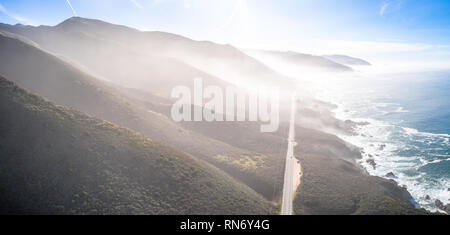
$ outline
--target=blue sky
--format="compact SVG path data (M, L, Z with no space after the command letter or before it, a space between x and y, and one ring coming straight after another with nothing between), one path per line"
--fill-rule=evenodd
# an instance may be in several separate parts
M0 22L11 24L54 25L73 15L90 18L96 18L149 31L156 30L176 33L199 40L210 40L222 43L229 43L241 47L293 50L317 54L332 53L343 53L374 58L389 58L393 60L426 60L434 63L438 61L450 61L450 1L444 0L317 0L39 0L0 0Z

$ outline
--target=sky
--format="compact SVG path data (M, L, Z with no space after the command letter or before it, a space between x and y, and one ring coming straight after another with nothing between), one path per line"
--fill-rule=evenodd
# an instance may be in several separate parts
M146 31L163 31L179 34L197 40L206 40L230 44L242 48L281 50L289 50L315 54L344 54L366 58L382 62L404 62L450 66L450 1L446 0L268 0L38 0L0 0L0 22L10 24L55 25L72 16L92 18L125 25Z

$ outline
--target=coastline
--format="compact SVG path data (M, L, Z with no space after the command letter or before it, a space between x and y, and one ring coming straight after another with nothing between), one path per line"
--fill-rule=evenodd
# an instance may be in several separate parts
M299 100L298 120L296 130L297 135L296 157L300 160L302 167L302 182L297 191L297 195L294 200L294 213L299 214L405 214L409 215L438 213L443 212L418 206L409 188L404 186L392 177L386 177L386 173L382 175L376 174L368 168L367 156L374 154L381 155L385 152L390 150L388 145L381 144L377 146L373 145L377 152L366 152L363 145L353 142L351 137L362 137L357 127L364 127L371 124L370 119L360 120L336 115L336 110L349 113L353 111L334 101L340 99L321 99L317 97L312 100Z
M389 180L380 177L368 175L355 161L360 158L359 150L355 147L334 135L315 130L304 128L297 126L296 131L298 135L296 140L299 144L295 150L302 166L302 174L301 183L294 201L294 213L308 215L423 215L431 213L423 209L419 209L411 204L411 196L408 191Z
M387 158L394 158L396 152L400 147L386 140L373 140L374 136L363 131L370 125L372 129L387 126L395 126L384 122L369 118L354 118L348 113L352 113L342 104L332 104L336 107L333 111L336 119L345 122L351 122L355 124L352 131L354 135L336 133L339 138L352 145L356 146L359 150L361 155L360 159L355 161L368 175L385 179L395 183L398 187L407 191L411 196L410 203L417 208L424 209L432 213L446 213L444 207L438 208L437 204L442 201L446 202L445 198L429 194L425 196L419 197L417 191L424 189L414 187L420 187L419 183L410 183L408 178L401 173L398 173L394 167L380 159ZM415 129L403 127L396 127L402 129L409 135L419 135L423 133ZM436 136L448 137L448 134L439 134L427 133L425 134Z

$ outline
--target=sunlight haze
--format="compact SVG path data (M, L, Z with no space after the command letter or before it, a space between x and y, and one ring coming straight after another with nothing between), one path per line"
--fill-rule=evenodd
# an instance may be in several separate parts
M198 40L209 40L226 44L231 44L240 48L286 50L315 54L348 54L361 57L382 64L387 61L401 64L422 62L425 58L430 66L444 68L450 65L450 22L445 12L450 9L450 1L431 1L425 6L419 1L401 0L354 1L300 0L274 1L264 0L87 0L33 1L21 0L0 0L0 21L13 24L54 25L73 15L89 18L93 18L130 26L146 31L164 31L183 35Z

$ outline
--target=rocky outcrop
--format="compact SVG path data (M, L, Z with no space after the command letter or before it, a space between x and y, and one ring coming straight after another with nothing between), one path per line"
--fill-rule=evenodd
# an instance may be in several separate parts
M373 159L370 159L366 160L367 163L372 166L375 171L377 165L376 164L374 160Z
M435 206L439 209L443 211L448 214L450 214L450 204L443 205L445 204L442 201L438 200L435 201Z
M390 172L386 174L385 177L390 178L397 178L397 176L392 172Z

